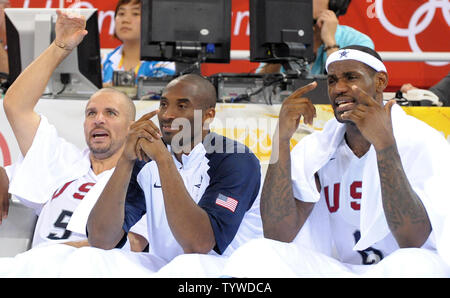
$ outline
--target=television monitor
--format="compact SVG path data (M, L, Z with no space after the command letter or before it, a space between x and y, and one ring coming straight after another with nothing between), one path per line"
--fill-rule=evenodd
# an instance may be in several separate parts
M231 27L231 0L150 0L142 2L141 25L141 56L142 60L172 61L184 63L229 63L230 59Z
M302 60L306 62L314 61L313 44L313 31L312 0L250 0L249 6L250 10L250 61L254 62L285 63Z
M85 98L89 97L102 86L100 47L97 14L97 9L77 9L75 12L87 17L86 27L88 33L77 47L54 71L42 97L73 98ZM9 73L9 82L12 83L26 67L44 51L55 39L56 9L32 8L9 8L5 10L8 47Z

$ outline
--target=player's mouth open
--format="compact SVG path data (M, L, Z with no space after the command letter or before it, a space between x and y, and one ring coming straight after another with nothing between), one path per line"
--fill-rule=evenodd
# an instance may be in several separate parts
M101 140L106 138L110 136L109 135L107 132L101 131L96 131L98 132L93 132L91 135L91 137L95 140Z
M352 98L340 98L336 100L335 101L336 111L340 113L353 109L355 105L355 100Z

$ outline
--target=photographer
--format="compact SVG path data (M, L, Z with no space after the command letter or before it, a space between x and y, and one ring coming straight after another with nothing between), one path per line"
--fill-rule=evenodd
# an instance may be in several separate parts
M104 86L109 86L112 84L114 71L126 71L129 75L124 77L133 77L137 79L139 76L158 77L175 74L175 63L163 61L140 61L140 42L141 34L140 30L141 16L141 0L119 0L115 10L115 32L114 36L123 43L107 55L102 62L103 82Z
M325 74L325 61L330 54L344 47L352 45L359 45L368 47L374 49L373 41L366 35L351 27L339 24L338 16L345 15L351 0L312 0L313 10L313 17L314 23L312 27L313 31L314 54L316 58L311 63L309 72L314 75ZM265 74L273 73L286 72L281 64L271 63L261 63L256 72Z

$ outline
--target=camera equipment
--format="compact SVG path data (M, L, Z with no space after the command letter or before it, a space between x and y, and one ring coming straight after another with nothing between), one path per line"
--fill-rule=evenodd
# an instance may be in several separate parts
M114 71L113 74L113 86L135 86L135 79L136 79L134 71Z

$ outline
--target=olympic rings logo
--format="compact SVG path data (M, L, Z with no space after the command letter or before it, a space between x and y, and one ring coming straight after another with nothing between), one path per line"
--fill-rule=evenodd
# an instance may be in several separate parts
M430 24L435 14L436 9L440 8L442 10L443 16L449 27L450 25L450 4L449 0L430 0L422 5L415 11L410 20L407 28L400 28L395 26L389 21L384 13L383 6L383 0L375 0L375 7L376 15L383 27L391 33L398 36L407 37L410 47L413 52L422 52L422 51L417 42L416 35L424 31ZM448 62L427 62L427 64L435 66L443 66L448 64ZM425 13L426 15L419 24L419 21Z

